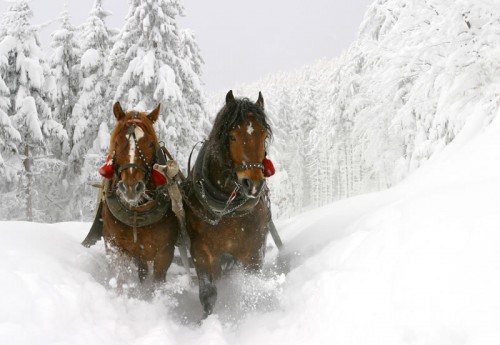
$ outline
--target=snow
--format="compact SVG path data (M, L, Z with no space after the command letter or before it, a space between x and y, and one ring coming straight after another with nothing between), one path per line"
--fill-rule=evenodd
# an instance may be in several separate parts
M38 117L35 101L33 97L25 97L22 103L22 105L17 115L13 117L14 121L20 121L26 127L30 137L33 141L38 142L43 141L43 135L40 128L40 121Z
M485 115L478 108L466 122L463 130L453 142L399 185L387 191L363 195L325 206L276 223L287 248L280 259L289 264L289 272L273 267L278 255L275 247L268 250L264 275L256 277L236 272L219 282L219 297L215 314L198 324L201 313L196 287L189 286L181 268L175 265L170 268L167 278L168 282L151 296L147 292L151 284L140 286L134 272L118 272L105 255L102 242L88 250L79 244L89 227L89 223L44 224L21 222L0 222L0 273L2 277L0 288L0 344L11 344L251 344L500 344L500 292L500 212L500 164L498 158L500 122L498 114L490 125L485 126ZM119 279L126 281L125 293L116 291Z
M86 69L91 69L97 66L102 63L100 54L98 50L90 48L82 55L81 62L81 68Z

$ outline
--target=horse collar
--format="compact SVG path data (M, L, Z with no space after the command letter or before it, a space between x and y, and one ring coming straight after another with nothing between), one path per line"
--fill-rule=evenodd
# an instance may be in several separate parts
M165 217L170 207L170 198L166 195L162 193L158 193L155 199L143 205L131 209L123 204L112 188L113 183L109 183L109 187L105 191L105 201L110 211L115 218L122 223L134 228L138 228L154 224L158 222Z

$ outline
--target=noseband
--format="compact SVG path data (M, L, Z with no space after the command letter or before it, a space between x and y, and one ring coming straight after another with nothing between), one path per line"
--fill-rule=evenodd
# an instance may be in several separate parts
M252 169L259 169L263 171L264 171L264 164L260 163L247 163L233 168L233 173L238 173L236 172Z

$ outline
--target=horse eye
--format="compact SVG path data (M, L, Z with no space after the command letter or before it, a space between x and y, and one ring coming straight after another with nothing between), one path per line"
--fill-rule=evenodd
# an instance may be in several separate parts
M236 141L236 137L232 135L229 135L229 139L232 141Z

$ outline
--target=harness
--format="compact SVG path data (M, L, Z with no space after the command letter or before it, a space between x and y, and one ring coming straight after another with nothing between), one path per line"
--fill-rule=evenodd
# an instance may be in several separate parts
M255 198L251 198L242 193L238 193L241 187L234 177L236 172L253 168L265 169L262 163L249 163L233 168L226 183L231 182L236 186L229 195L213 185L208 178L206 155L207 146L206 141L200 150L193 169L183 187L183 196L184 200L194 213L208 224L217 225L223 217L241 217L246 215L261 201L262 192L267 189L266 185L262 186ZM188 199L193 193L210 216L196 208Z
M139 227L144 227L159 222L167 213L171 205L171 201L168 195L157 191L155 198L137 207L132 207L124 205L120 200L116 192L116 183L111 183L111 181L106 181L104 196L105 201L112 215L119 221L135 229ZM136 234L134 234L134 239L136 239Z
M134 118L127 122L130 126L127 132L128 138L134 140L136 150L142 163L143 164L131 163L125 164L118 166L114 163L117 147L117 142L113 152L113 156L109 157L106 163L100 170L101 175L107 178L104 188L104 193L103 197L112 215L119 221L133 228L134 230L134 242L137 238L137 228L147 226L159 222L167 213L171 205L171 200L168 194L163 187L166 181L163 173L153 167L153 163L166 164L166 160L162 145L157 145L153 159L151 164L147 162L145 155L138 142L135 132L136 126L143 124L139 117L139 112L135 111ZM129 168L136 169L143 171L148 181L153 180L157 186L161 186L154 192L154 197L144 204L134 207L129 206L122 203L116 191L117 183L120 180L121 172Z
M163 143L156 145L152 162L148 163L135 135L135 127L143 123L139 118L139 114L136 110L133 119L126 122L131 125L128 129L128 136L134 140L136 150L143 164L130 163L118 166L115 174L115 159L117 144L115 142L115 151L107 159L105 165L100 168L99 172L105 179L100 189L102 193L99 197L99 207L92 228L82 244L88 247L94 244L102 235L102 212L103 202L107 204L109 210L113 217L122 223L133 228L134 243L137 243L137 228L151 225L160 222L171 209L177 218L180 228L176 245L179 251L183 265L189 277L190 270L187 252L190 246L190 241L187 234L185 216L182 204L182 197L176 180L183 177L177 165ZM154 198L139 206L131 207L123 204L116 192L117 183L120 179L121 172L129 168L142 170L147 178L151 180L158 186L154 193ZM165 174L169 177L168 184Z

